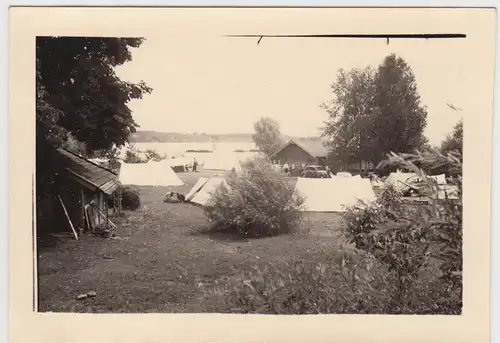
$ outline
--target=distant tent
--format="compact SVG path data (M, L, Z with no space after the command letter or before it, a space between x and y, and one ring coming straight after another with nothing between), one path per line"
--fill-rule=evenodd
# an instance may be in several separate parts
M184 185L183 181L179 178L168 164L161 162L150 162L146 163L122 163L120 168L119 179L120 182L125 185L148 186L180 186Z
M375 194L368 179L347 178L343 177L334 176L331 178L324 179L304 178L298 178L295 188L295 192L305 197L304 211L313 212L343 212L346 206L351 206L356 204L360 200L368 204L376 200Z
M338 172L336 175L336 176L341 177L352 177L352 174L348 172Z
M242 171L240 158L238 157L237 153L233 153L227 152L229 153L215 153L208 157L205 162L203 169L210 170L222 170L229 171L233 169L233 168L237 171Z
M441 174L439 175L431 175L430 177L435 180L438 185L446 185L447 183L446 179L445 174Z
M453 200L459 199L459 189L457 186L453 185L439 185L438 188L436 196L439 199L447 199L445 198L451 199L455 199Z
M200 178L195 185L186 196L186 201L190 201L199 205L206 206L209 202L212 193L222 184L228 186L227 181L223 177L219 176L214 176L209 178Z
M408 180L417 176L418 175L414 173L410 173L394 172L389 175L385 181L385 186L393 186L397 189L400 189L408 187L404 184L409 182L408 181Z

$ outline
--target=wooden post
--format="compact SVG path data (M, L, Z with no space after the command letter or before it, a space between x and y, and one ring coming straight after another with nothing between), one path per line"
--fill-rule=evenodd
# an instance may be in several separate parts
M67 219L73 232L76 239L77 241L78 239L78 235L76 231L70 218L66 208L60 195L58 195L59 200L63 209Z
M86 218L85 213L85 205L84 192L82 187L81 190L81 200L82 218L82 225L84 229L85 227Z

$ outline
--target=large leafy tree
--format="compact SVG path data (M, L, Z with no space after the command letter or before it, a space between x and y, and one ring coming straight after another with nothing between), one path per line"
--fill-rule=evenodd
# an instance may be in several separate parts
M355 69L348 71L340 70L336 81L331 86L334 97L331 101L322 105L329 115L323 133L329 140L329 146L333 156L344 163L350 163L364 160L377 163L385 157L391 151L396 153L411 152L425 146L427 140L423 134L426 124L427 110L421 103L414 74L408 64L402 59L393 54L386 57L381 65L376 70L368 67L364 69Z
M77 140L84 143L89 152L99 149L109 149L113 145L121 146L127 142L129 135L135 131L137 125L132 116L128 104L132 99L138 99L152 90L144 82L132 83L123 81L117 76L114 68L132 60L131 49L139 47L143 42L142 38L65 37L38 37L36 41L36 75L37 97L36 107L37 131L37 143L55 145L61 144L68 138L68 133Z
M96 150L124 145L128 140L130 133L135 132L137 125L128 106L129 101L142 98L143 95L152 91L143 81L136 84L120 80L114 68L132 60L131 49L139 47L143 42L143 38L64 37L37 37L36 44L36 164L37 194L48 194L52 187L55 163L52 162L52 147L65 146L79 153L91 153Z
M254 124L254 128L255 132L252 137L257 147L266 154L269 155L278 149L281 145L282 141L279 124L271 118L267 117L262 117Z
M375 98L375 104L378 110L374 119L374 132L372 136L374 145L378 149L373 153L380 160L387 153L391 151L395 153L409 153L421 148L426 144L427 140L423 133L427 123L427 108L422 104L417 88L416 78L407 62L393 54L384 59L383 63L379 66L375 83L377 90Z

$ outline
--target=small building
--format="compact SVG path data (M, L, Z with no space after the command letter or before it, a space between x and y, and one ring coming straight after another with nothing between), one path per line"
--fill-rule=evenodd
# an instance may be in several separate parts
M93 230L97 227L110 222L108 216L108 200L116 194L120 184L116 173L68 150L60 148L54 151L52 158L53 186L49 194L37 194L38 199L43 198L45 212L44 217L49 219L49 224L45 220L45 225L50 224L50 232L64 231L77 233L86 230ZM43 224L38 221L37 225Z
M281 147L275 152L268 157L273 163L282 165L286 163L289 165L303 165L301 164L310 165L312 164L317 165L326 165L327 149L321 140L304 140L299 143L293 140L290 140Z

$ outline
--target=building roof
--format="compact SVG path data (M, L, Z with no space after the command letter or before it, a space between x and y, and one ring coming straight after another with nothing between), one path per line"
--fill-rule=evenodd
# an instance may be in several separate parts
M59 154L60 160L60 166L72 175L92 188L97 189L107 194L110 194L117 189L120 184L118 180L118 175L111 170L92 162L85 158L65 149L60 148L56 150Z
M282 146L275 152L269 157L271 158L278 154L287 147L293 144L297 146L303 150L314 158L323 157L327 157L327 148L323 145L323 141L318 139L319 140L304 140L299 143L293 140L290 140Z

